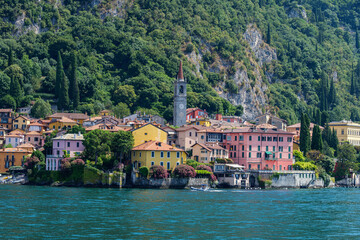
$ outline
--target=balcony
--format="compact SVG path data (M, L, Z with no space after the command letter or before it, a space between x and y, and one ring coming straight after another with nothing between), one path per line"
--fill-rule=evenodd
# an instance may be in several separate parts
M278 160L278 158L274 157L265 157L265 160Z
M46 155L46 158L62 158L62 156L58 155Z

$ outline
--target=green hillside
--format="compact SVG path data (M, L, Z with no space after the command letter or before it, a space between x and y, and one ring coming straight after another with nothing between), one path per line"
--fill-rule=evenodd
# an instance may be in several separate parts
M244 108L245 118L250 118L261 112L270 111L292 123L298 122L302 111L307 111L315 122L349 119L360 121L359 109L360 85L360 67L358 61L359 38L357 32L360 7L356 0L322 0L318 1L304 0L295 1L275 0L80 0L10 0L3 1L0 10L0 31L2 35L0 42L0 107L16 107L23 106L40 97L53 103L60 96L58 103L61 109L72 111L76 110L93 114L105 108L113 108L119 116L137 110L158 113L168 119L172 118L173 81L178 69L179 61L183 59L185 75L188 82L188 107L201 107L211 113L242 114ZM245 36L255 35L258 31L261 35L260 51L273 56L268 61L261 59ZM59 65L59 52L63 61Z

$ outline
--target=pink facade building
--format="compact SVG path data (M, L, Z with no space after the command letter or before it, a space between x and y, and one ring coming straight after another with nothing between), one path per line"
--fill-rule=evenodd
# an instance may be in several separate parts
M46 170L55 170L55 171L59 170L60 166L60 162L63 157L64 153L64 151L71 157L75 157L81 154L85 149L82 142L84 138L82 134L66 134L61 136L60 136L53 139L53 144L52 155L47 155L46 160Z
M293 134L282 130L261 128L244 127L246 128L226 130L224 132L224 137L222 145L229 150L229 158L233 160L236 163L245 167L245 169L268 170L292 170L293 158Z

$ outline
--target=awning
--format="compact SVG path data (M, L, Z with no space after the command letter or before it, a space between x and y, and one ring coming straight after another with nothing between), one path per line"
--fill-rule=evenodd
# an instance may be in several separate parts
M272 155L272 152L268 151L264 152L269 155Z
M227 166L234 168L239 168L243 169L245 167L238 164L224 164Z

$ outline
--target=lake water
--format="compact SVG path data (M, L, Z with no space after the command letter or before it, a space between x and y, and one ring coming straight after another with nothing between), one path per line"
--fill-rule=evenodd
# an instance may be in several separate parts
M208 192L195 192L187 190L152 190L130 189L63 188L49 187L5 185L0 185L0 239L108 239L231 239L360 239L360 189L345 189L293 190L260 190L256 191L230 190L216 190Z

